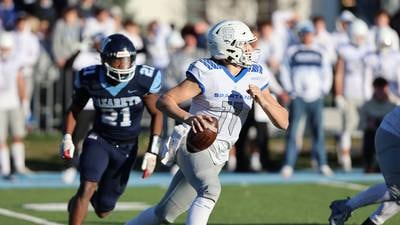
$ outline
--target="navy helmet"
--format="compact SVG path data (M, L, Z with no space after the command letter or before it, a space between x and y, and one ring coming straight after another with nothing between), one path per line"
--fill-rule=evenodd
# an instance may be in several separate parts
M134 75L135 68L136 50L132 42L125 36L121 34L113 34L105 38L100 49L101 60L107 71L106 75L110 78L118 82L126 82L132 79Z

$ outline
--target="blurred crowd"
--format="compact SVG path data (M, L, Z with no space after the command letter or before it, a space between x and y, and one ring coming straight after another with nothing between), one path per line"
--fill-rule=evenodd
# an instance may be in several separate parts
M349 11L344 11L338 16L335 31L328 31L323 15L303 19L294 10L274 11L269 20L259 21L253 28L259 40L253 45L260 50L258 62L271 72L270 90L282 104L289 108L290 124L285 141L285 157L281 171L282 176L288 178L292 176L305 131L309 128L312 139L311 163L313 167L325 176L333 175L326 156L323 116L325 106L336 107L342 118L343 124L338 136L338 162L346 172L352 169L351 151L352 145L352 132L360 129L364 135L362 146L366 172L376 172L377 168L374 156L374 132L385 114L400 102L400 62L399 35L390 26L390 14L384 10L377 11L374 24L368 24ZM0 0L0 105L0 149L1 174L7 176L10 172L8 148L6 144L8 125L11 129L12 144L11 151L16 171L22 173L30 172L24 162L25 148L22 141L25 132L12 124L18 119L1 115L7 111L11 115L16 115L15 110L20 110L28 129L49 131L61 128L63 116L70 101L73 89L74 73L85 66L100 63L98 48L103 38L118 31L131 39L137 50L136 63L153 65L164 73L163 89L167 90L183 80L189 64L199 58L207 57L207 32L209 25L206 20L178 27L155 20L145 24L138 24L133 19L125 17L122 9L118 6L100 7L92 0L84 0L75 2L46 0L26 1ZM248 118L226 168L232 171L252 171L271 170L271 161L269 151L269 119L256 104ZM20 105L12 105L13 98L9 97L10 85L15 85L14 93L18 93ZM165 125L166 136L175 122L166 120ZM89 128L89 123L75 139L78 143ZM249 148L249 136L255 136L256 144ZM89 113L86 118L90 118L93 109L89 102L86 108ZM14 73L16 82L9 82L10 73ZM253 126L257 135L247 135ZM189 102L183 107L190 107Z

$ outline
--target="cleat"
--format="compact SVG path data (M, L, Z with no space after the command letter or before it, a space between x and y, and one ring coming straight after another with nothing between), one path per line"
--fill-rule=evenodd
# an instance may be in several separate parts
M336 200L334 201L330 204L331 214L329 218L329 224L332 225L344 225L345 221L349 220L348 219L351 215L352 211L350 207L346 205L346 203L348 200L349 199L344 199L342 200Z

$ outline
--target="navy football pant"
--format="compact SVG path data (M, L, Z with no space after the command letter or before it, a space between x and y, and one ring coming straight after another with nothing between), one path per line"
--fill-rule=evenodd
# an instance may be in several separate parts
M79 165L80 168L81 182L89 181L98 183L98 188L91 201L98 212L107 212L113 210L119 197L121 196L126 187L132 167L136 158L138 145L137 142L130 144L122 144L112 143L107 141L93 132L91 132L85 139Z

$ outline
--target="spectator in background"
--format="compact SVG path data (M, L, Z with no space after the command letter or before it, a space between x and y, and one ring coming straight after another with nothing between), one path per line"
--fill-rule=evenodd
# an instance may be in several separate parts
M34 7L33 13L39 20L43 20L51 22L50 27L54 26L53 25L54 21L56 21L57 15L55 10L53 7L53 0L40 0L35 2Z
M399 50L399 37L396 31L390 27L390 17L389 13L386 10L383 9L379 10L375 17L375 25L371 28L370 32L369 41L372 45L376 43L376 39L380 28L385 28L389 30L390 34L390 40L392 44L391 47L396 50Z
M389 112L393 110L397 105L389 101L389 90L388 83L383 77L379 77L374 80L373 85L374 90L372 98L363 104L361 111L361 116L360 123L361 128L364 132L363 141L363 153L365 162L364 167L364 171L368 173L373 172L378 172L379 169L375 157L375 134L384 116Z
M118 6L117 5L113 5L110 9L110 15L114 22L115 30L115 32L121 32L123 29L122 23L123 21L123 13L122 9Z
M316 44L321 46L327 53L331 63L334 64L336 61L336 56L335 47L333 43L333 39L331 34L327 31L326 26L326 22L323 16L316 16L312 18L312 19L315 29L315 42Z
M397 104L400 104L400 50L393 48L392 30L387 27L382 27L377 30L375 41L375 45L376 47L374 51L370 51L368 55L364 59L364 63L365 73L371 84L375 78L379 77L383 77L388 81L389 91L389 99Z
M167 44L168 53L170 56L172 55L181 48L185 45L184 41L179 31L176 27L175 24L170 24L170 28L171 28L170 32L166 40Z
M312 154L317 158L319 172L326 176L334 174L327 163L323 125L323 96L328 94L332 85L332 69L328 57L326 57L325 51L314 43L314 28L310 20L299 24L298 33L301 43L296 45L291 46L288 50L281 69L281 80L284 90L290 94L291 100L289 107L289 126L286 138L287 141L285 151L285 163L281 170L281 175L285 178L290 178L293 174L293 169L296 163L298 152L296 140L296 136L300 119L307 114L307 120L310 124L311 132L313 138L312 147Z
M283 47L279 43L279 38L274 32L274 28L271 21L262 21L257 24L257 31L259 35L258 47L261 52L260 58L260 62L267 65L273 74L276 75L279 71L280 64L282 60L285 49L280 48Z
M339 133L339 139L338 160L343 169L348 172L352 169L351 154L351 135L359 126L359 110L361 106L366 100L370 98L369 89L371 83L366 77L363 63L363 59L368 51L367 38L368 32L368 28L365 22L359 19L354 19L349 28L350 43L344 44L338 47L338 58L335 70L335 80L334 84L335 94L335 103L340 112L343 119L342 128Z
M169 25L161 23L155 20L150 22L147 26L147 33L145 37L145 43L148 55L147 56L148 64L152 65L164 73L170 61L167 45L167 39L169 35L171 30ZM165 90L165 87L162 87L162 90Z
M204 20L199 20L201 21L198 21L194 24L194 28L197 35L197 46L201 49L207 50L207 33L209 28L209 24Z
M30 105L31 104L35 81L34 74L34 67L37 63L40 52L40 46L38 38L32 31L27 19L26 15L20 14L16 21L16 25L15 30L13 33L15 40L15 52L18 52L22 67L22 73L25 81L26 93L26 97ZM27 117L28 121L30 121L32 113L28 112Z
M79 16L84 19L90 18L95 16L95 4L96 0L80 0L77 8Z
M146 51L143 38L141 35L141 31L140 27L137 23L130 19L128 19L123 22L123 26L124 30L121 32L130 39L134 45L137 51L136 62L139 65L144 64L146 61Z
M351 23L355 18L355 16L350 11L346 10L342 11L342 12L337 20L336 25L336 31L332 33L332 35L334 43L335 48L343 44L347 44L350 41L348 35L348 29Z
M64 10L63 17L57 20L53 33L52 39L53 41L52 47L56 63L60 68L64 68L67 61L69 59L78 51L80 46L81 32L81 24L75 7L69 7Z
M57 20L53 31L52 42L52 48L55 61L60 71L61 76L59 80L56 84L56 88L55 113L57 118L63 118L63 115L69 104L71 99L73 88L73 75L71 69L72 60L79 51L81 38L81 23L78 17L77 11L75 7L69 7L64 10L63 17Z
M19 60L20 54L16 54L14 39L13 35L7 32L3 32L0 36L0 160L1 174L4 178L9 179L11 178L11 171L9 150L7 144L8 132L10 128L12 139L11 152L16 172L24 174L30 172L25 165L25 146L23 142L25 131L24 115L29 105L26 95L25 84L21 68L21 61Z
M114 20L110 15L108 9L99 7L95 9L95 17L90 17L85 19L85 21L84 26L82 31L82 35L84 39L87 38L89 39L92 35L94 35L98 33L102 33L106 35L110 35L116 32L116 25Z
M184 42L184 46L171 55L171 60L169 64L165 78L165 83L167 90L177 85L186 78L186 72L190 64L191 63L201 58L205 58L208 55L206 51L202 49L197 47L197 33L196 33L193 25L187 23L181 30L180 35ZM182 107L187 110L191 103L190 102L185 106Z
M2 0L0 3L0 19L2 27L3 30L9 31L13 29L14 30L16 18L17 20L18 11L15 6L13 0Z

